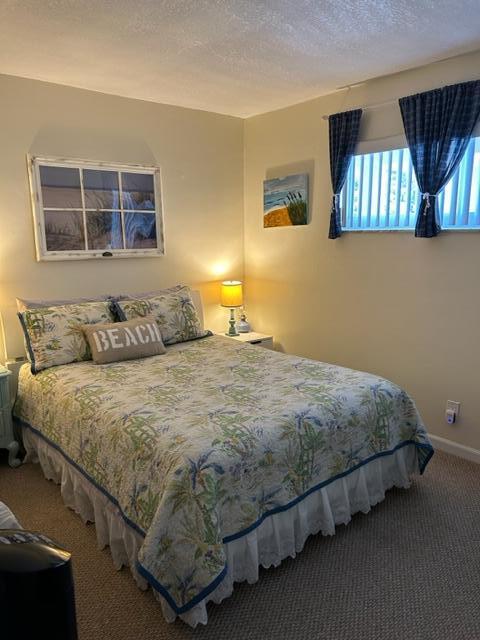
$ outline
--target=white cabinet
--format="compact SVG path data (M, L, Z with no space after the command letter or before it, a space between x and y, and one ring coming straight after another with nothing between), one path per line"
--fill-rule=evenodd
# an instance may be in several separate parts
M11 375L11 371L0 365L0 448L9 450L8 461L11 467L16 467L22 462L16 457L19 449L19 444L15 439L13 431L9 384L9 379Z
M250 332L246 333L241 333L237 336L226 336L241 342L247 342L253 345L261 346L265 348L274 349L273 340L273 336L256 332ZM221 335L226 335L224 334L218 334Z

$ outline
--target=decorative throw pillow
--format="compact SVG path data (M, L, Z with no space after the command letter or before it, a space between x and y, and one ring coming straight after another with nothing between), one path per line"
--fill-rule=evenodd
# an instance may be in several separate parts
M91 359L90 351L82 330L82 325L115 321L108 301L102 302L90 302L52 307L28 309L18 314L24 333L28 356L31 363L32 374L53 366Z
M166 352L158 326L153 316L134 318L129 321L105 324L84 325L83 330L91 350L93 360L97 364L104 364L117 361L136 359L162 354Z
M32 309L63 306L68 305L79 304L87 302L108 301L112 300L113 296L106 294L93 297L84 297L65 299L30 299L16 298L17 310L18 312L22 312L28 309Z
M167 345L203 337L212 333L202 329L191 295L189 287L185 286L181 286L159 295L141 299L121 300L115 301L112 305L120 320L129 320L137 317L154 316L159 326L162 337L163 343Z
M181 289L186 285L179 284L167 288L137 293L124 293L117 295L111 297L117 300L124 300L141 299L154 297L167 294L174 292L177 292Z

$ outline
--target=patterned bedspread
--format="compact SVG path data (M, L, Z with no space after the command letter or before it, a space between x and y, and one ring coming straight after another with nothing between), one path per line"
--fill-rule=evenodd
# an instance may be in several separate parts
M433 452L415 405L405 392L390 382L373 375L268 350L221 337L213 336L168 348L166 355L99 366L89 361L54 367L32 376L27 365L21 369L16 416L49 441L117 503L127 521L145 536L139 559L139 570L179 614L188 610L214 588L225 574L225 543L250 531L272 512L296 502L307 493L379 455L387 455L398 447L415 444L421 473Z

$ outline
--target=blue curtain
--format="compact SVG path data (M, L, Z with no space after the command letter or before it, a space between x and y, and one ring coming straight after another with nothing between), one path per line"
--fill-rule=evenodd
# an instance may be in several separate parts
M399 103L408 145L411 153L412 162L422 197L418 213L415 232L415 237L434 237L442 230L438 219L436 202L438 193L448 182L457 168L464 154L480 114L480 81L473 81L449 86L400 99Z
M359 130L362 113L361 109L354 110L335 114L329 116L330 169L333 194L333 199L330 219L329 238L335 239L341 236L341 226L340 193L345 182L350 163L358 141Z

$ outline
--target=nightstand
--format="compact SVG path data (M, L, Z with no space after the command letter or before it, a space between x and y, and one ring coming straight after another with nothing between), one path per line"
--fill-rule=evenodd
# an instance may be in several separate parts
M18 467L22 462L16 457L19 449L19 444L15 439L13 431L9 385L9 378L12 372L0 365L0 448L9 450L8 462L11 467Z
M242 342L247 342L253 345L255 345L274 350L273 341L273 336L256 332L248 332L246 333L241 333L237 336L225 336L235 340ZM221 335L226 335L224 334L218 334Z

